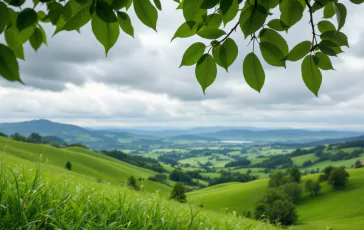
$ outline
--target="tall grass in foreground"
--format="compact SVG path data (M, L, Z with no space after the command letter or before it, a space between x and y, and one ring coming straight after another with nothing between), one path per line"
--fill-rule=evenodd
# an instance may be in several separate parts
M74 184L70 181L48 179L48 175L42 174L39 168L31 170L8 168L2 162L0 172L0 229L128 229L254 229L270 229L275 228L266 224L226 215L199 212L198 208L192 208L187 205L181 205L176 202L163 200L157 194L149 195L124 189L119 189L105 185L90 185Z

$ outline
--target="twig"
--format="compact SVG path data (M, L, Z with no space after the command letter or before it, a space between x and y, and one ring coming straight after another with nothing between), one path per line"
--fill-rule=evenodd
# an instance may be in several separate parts
M311 53L317 45L318 42L317 41L316 37L315 26L313 20L313 16L312 7L309 3L308 0L305 0L305 2L308 8L309 8L310 18L310 22L312 29L312 36L313 34L312 41L312 46Z

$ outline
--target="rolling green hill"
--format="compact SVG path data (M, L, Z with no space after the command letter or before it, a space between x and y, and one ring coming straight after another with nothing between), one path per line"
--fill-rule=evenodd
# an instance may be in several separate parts
M344 230L349 229L361 229L364 225L364 168L352 169L348 170L350 175L348 187L340 191L335 191L325 183L322 184L322 189L319 195L314 198L309 198L307 193L297 205L297 209L299 217L297 225L293 229L313 230L320 229L326 229L326 226L331 226L335 230L340 229ZM257 202L263 197L267 187L268 179L264 179L245 183L232 183L222 184L193 192L187 194L191 202L202 203L206 209L215 211L224 212L227 210L240 212L253 211ZM318 174L303 177L303 181L309 178L317 178Z
M153 176L157 174L156 172L146 169L134 166L107 156L95 152L91 150L76 147L59 149L47 145L43 145L20 142L9 139L8 138L0 137L0 151L2 148L5 159L9 155L18 158L21 163L20 159L35 163L41 163L41 165L52 165L63 169L65 166L67 161L70 161L72 165L72 171L93 178L90 180L98 181L102 181L116 185L119 185L125 181L129 176L133 175L137 178L145 178L144 183L144 189L151 192L159 190L164 194L169 194L171 188L165 185L147 180L148 176Z
M58 123L47 120L35 120L31 121L15 123L0 123L0 131L8 135L18 133L22 135L27 136L34 132L38 133L43 136L55 136L62 139L68 143L81 143L90 147L94 149L101 149L120 148L124 147L123 142L131 142L136 139L135 135L129 133L121 132L115 132L97 131L89 130L73 125Z
M120 185L120 181L132 174L154 175L154 172L133 166L99 154L89 150L80 148L57 149L44 145L24 143L0 137L0 220L0 229L139 229L184 229L188 230L211 229L264 229L273 230L278 228L261 222L234 216L231 212L224 214L202 209L194 205L183 204L173 201L168 201L158 194L165 194L170 189L149 181L145 181L144 188L141 192L137 192ZM64 168L64 164L68 159L72 162L73 170L69 171ZM100 183L96 180L101 174L109 183ZM38 175L36 168L41 171ZM155 193L148 193L143 191L150 191ZM154 192L157 188L160 192Z

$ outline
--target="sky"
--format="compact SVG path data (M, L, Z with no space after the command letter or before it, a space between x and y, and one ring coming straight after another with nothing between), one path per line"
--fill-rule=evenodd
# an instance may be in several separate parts
M350 48L343 47L344 53L332 59L336 71L323 71L323 82L317 98L306 87L301 76L301 62L287 62L287 69L269 66L260 58L266 73L265 84L260 94L249 87L245 82L242 72L242 63L246 54L252 52L252 45L248 46L249 39L245 40L240 30L231 36L239 46L239 56L228 72L219 67L217 78L213 85L209 87L204 95L195 77L193 66L178 68L184 51L196 41L210 42L197 36L189 38L171 40L177 28L184 22L182 11L175 11L177 4L173 1L163 1L163 11L159 13L157 32L143 25L135 16L132 7L129 11L135 31L135 39L122 32L118 41L106 58L103 46L98 42L92 33L90 23L81 29L81 33L73 32L62 32L52 37L55 28L47 24L43 25L48 35L48 47L42 46L36 53L27 42L24 46L26 61L19 60L21 76L25 85L0 79L0 122L13 122L36 119L49 119L54 121L90 127L185 127L208 126L244 126L294 128L338 129L364 130L364 46L360 39L364 36L363 10L364 5L354 5L345 0L349 9L345 27L341 30L348 35ZM312 38L308 15L305 11L303 20L290 29L288 34L282 33L289 45L290 49L300 42ZM235 25L236 18L224 28L228 31ZM322 15L322 11L315 14L315 23L319 21ZM274 15L268 18L267 21L278 17ZM336 25L336 18L330 20ZM2 36L0 42L4 43Z

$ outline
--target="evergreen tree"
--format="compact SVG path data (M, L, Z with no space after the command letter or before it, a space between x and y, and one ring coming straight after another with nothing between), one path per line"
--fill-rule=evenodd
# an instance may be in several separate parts
M68 160L65 167L69 170L72 170L72 165Z
M179 183L176 183L171 193L170 199L176 200L182 203L186 203L187 201L185 193L185 187L183 183L177 182Z

